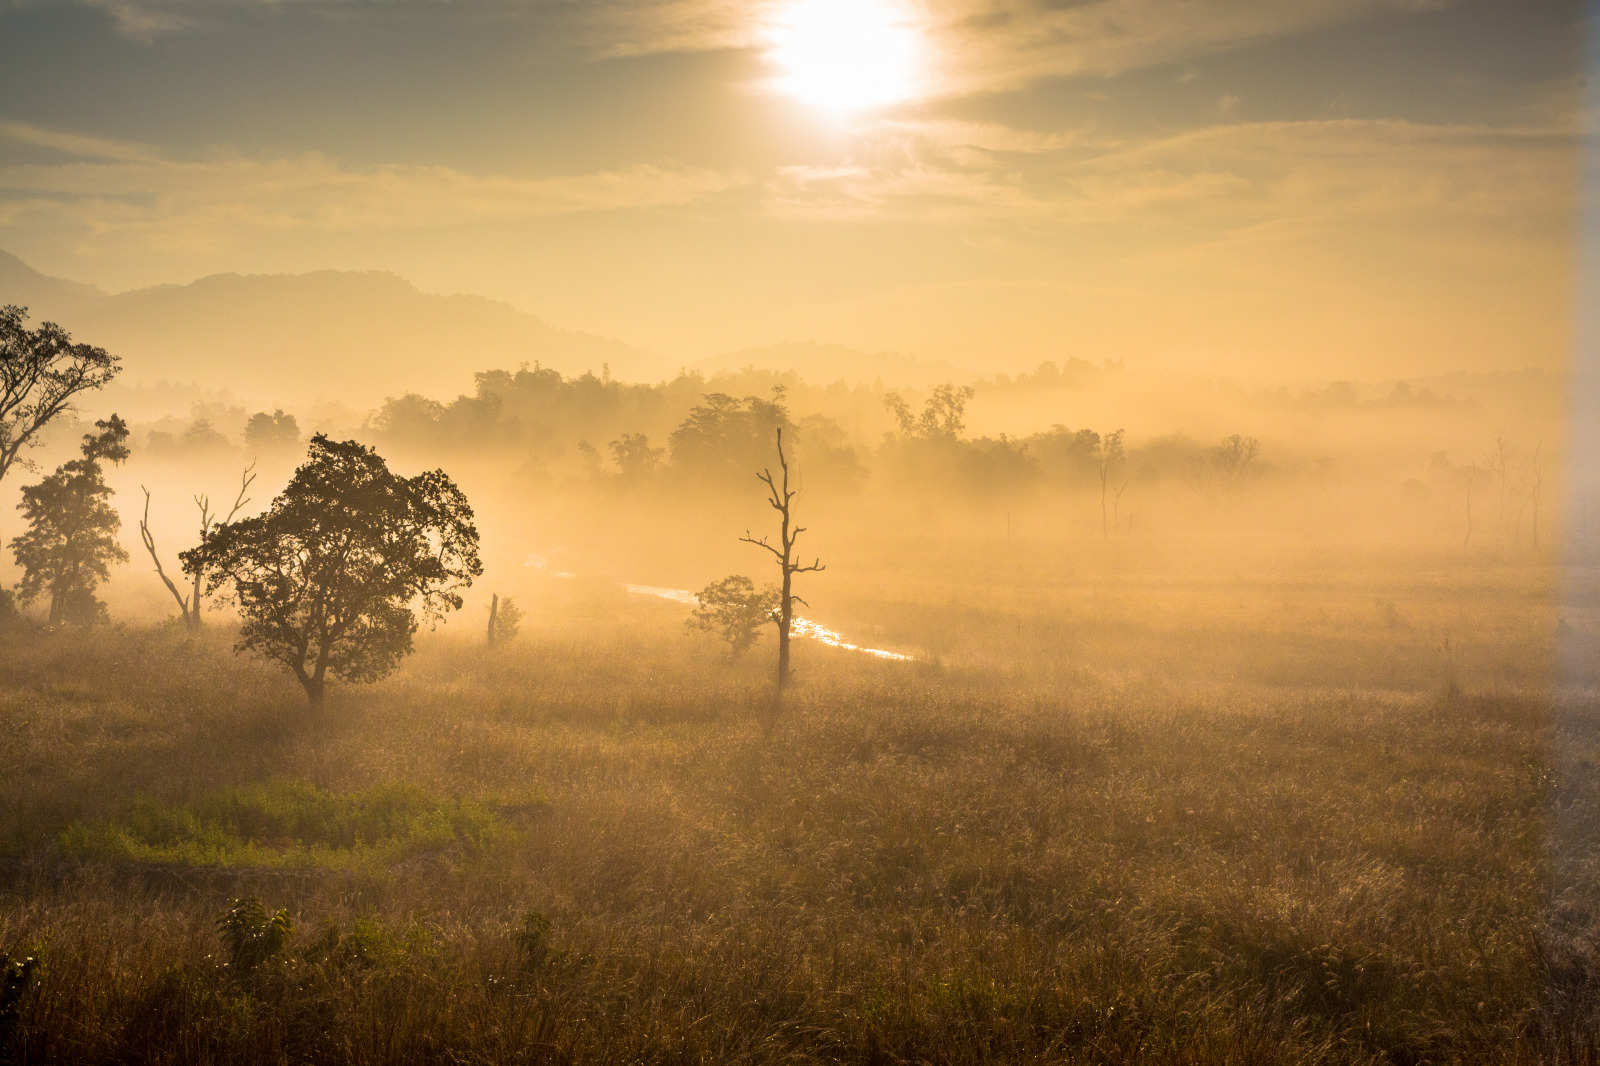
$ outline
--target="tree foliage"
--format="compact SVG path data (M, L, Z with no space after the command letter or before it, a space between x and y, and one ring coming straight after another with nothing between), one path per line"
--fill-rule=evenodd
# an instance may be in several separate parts
M98 585L109 577L109 563L129 559L115 539L122 522L110 502L112 491L105 481L101 462L121 463L129 456L127 424L114 414L109 419L95 423L96 433L85 435L81 447L82 457L65 463L38 484L23 488L20 506L29 530L10 544L25 574L18 586L19 599L28 604L47 592L50 597L50 624L90 624L106 618L105 606L94 596Z
M244 428L244 442L247 449L263 453L280 452L297 447L300 442L300 429L296 418L291 414L287 414L280 409L275 409L274 413L258 412L250 417Z
M727 645L729 659L736 661L758 641L762 627L775 623L780 601L780 591L776 585L767 585L758 589L748 576L731 575L706 585L697 595L697 605L685 623L689 631L713 634Z
M237 646L285 665L303 686L314 709L322 705L328 676L350 683L373 682L388 674L411 649L418 622L413 603L432 621L462 605L461 591L482 573L473 513L462 491L439 469L408 478L393 474L375 451L354 441L334 442L319 433L311 442L308 458L265 514L218 527L201 545L179 555L186 572L205 574L207 594L237 603L243 619Z
M487 644L492 647L512 641L519 634L523 613L513 597L500 598L496 593L492 600L487 631Z
M119 370L119 359L100 348L85 344L73 344L70 335L58 325L44 321L36 331L26 329L27 309L9 305L0 308L0 481L4 478L25 448L37 443L39 431L57 416L70 408L73 398L81 392L97 389L108 383Z
M287 947L294 926L287 910L282 908L269 917L260 899L254 896L241 899L230 899L228 908L218 920L217 926L235 974L246 974L282 955Z
M666 449L651 446L648 436L642 433L624 433L619 439L611 441L609 447L621 478L627 483L641 483L653 475L666 453Z
M885 406L894 417L901 433L906 437L923 440L956 440L965 432L964 414L966 405L976 395L973 387L946 383L935 387L926 401L920 416L913 416L909 405L899 393L887 393L884 400Z
M730 483L747 476L750 467L763 461L769 453L768 444L776 430L793 429L784 400L783 386L776 386L771 401L750 395L740 400L722 393L708 393L670 437L672 463L684 474Z

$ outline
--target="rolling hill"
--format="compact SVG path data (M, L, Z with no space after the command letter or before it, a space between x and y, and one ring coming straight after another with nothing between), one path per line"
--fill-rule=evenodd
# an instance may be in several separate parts
M13 256L0 252L0 302L27 305L32 321L57 320L78 338L122 355L128 384L195 383L261 404L336 399L361 408L410 391L445 398L472 389L474 372L537 362L571 375L604 370L623 380L653 381L676 370L669 360L619 341L558 328L501 302L473 296L427 294L393 273L323 271L297 275L213 275L185 285L164 285L114 294L40 273Z

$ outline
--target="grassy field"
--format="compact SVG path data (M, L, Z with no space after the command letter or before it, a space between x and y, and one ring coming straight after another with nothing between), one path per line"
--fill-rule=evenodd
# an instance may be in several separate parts
M764 654L730 669L681 632L682 609L578 582L550 583L517 644L491 651L448 631L435 636L388 682L337 692L316 720L286 677L231 653L225 626L192 640L167 627L4 635L0 648L0 948L12 961L0 997L0 1053L11 1062L765 1062L1592 1063L1600 1061L1600 718L1588 687L1552 684L1552 631L1592 633L1593 619L1556 616L1547 572L1485 565L1466 575L1407 564L1202 577L1111 575L1074 586L965 569L964 581L906 573L831 592L829 620L870 643L920 651L919 663L884 663L801 644L791 702L770 707ZM233 899L250 897L266 910L234 921L231 945L220 924ZM263 923L282 907L292 924L286 940Z

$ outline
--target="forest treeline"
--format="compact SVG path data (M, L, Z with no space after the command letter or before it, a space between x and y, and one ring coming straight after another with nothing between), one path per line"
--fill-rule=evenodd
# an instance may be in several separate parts
M1248 395L1237 429L1201 439L1179 431L1134 437L1115 424L1074 426L1058 423L1026 435L969 433L966 410L975 397L1006 403L1022 399L1048 403L1072 391L1110 388L1125 373L1120 365L1071 360L1019 374L901 393L876 384L812 384L795 373L748 368L707 377L693 370L656 384L622 382L604 373L570 377L539 365L477 373L475 391L448 401L408 392L339 427L307 426L362 439L407 462L427 464L491 461L528 486L613 492L746 491L751 473L769 461L774 432L782 428L807 491L842 497L865 490L976 499L1063 493L1095 496L1100 525L1110 532L1130 528L1140 492L1161 485L1210 504L1234 504L1263 483L1310 486L1336 481L1342 465L1335 457L1287 454L1259 440L1254 427L1287 410L1299 417L1368 416L1393 420L1405 412L1458 409L1467 402L1397 382L1384 393L1364 395L1347 381L1293 394L1284 389ZM1463 541L1539 546L1551 506L1546 488L1552 453L1503 433L1485 437L1476 455L1454 457L1443 450L1418 451L1386 488L1397 505L1426 513L1439 531ZM305 437L294 415L212 403L196 405L188 423L172 418L136 429L136 448L152 458L250 460L294 453Z
M975 388L946 383L915 397L875 386L811 385L794 375L752 370L708 380L690 372L656 385L629 384L590 374L570 379L551 369L480 372L475 392L448 403L414 394L388 400L369 420L369 434L379 444L428 462L477 454L515 457L522 473L535 480L580 480L629 489L647 486L745 487L751 472L770 459L772 435L781 428L793 447L808 488L836 494L860 490L866 483L939 487L963 494L992 495L1050 486L1099 490L1108 477L1153 481L1168 477L1187 477L1204 491L1227 494L1235 481L1266 470L1257 446L1244 436L1205 444L1176 433L1128 447L1120 430L1057 426L1024 436L968 434L965 418Z

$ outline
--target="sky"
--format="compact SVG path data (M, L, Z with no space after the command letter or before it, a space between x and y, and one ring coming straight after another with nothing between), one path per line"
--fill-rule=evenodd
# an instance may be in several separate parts
M225 273L392 270L427 290L493 296L562 326L619 338L687 362L735 349L808 339L937 358L990 373L1073 357L1226 377L1371 379L1455 370L1564 366L1569 353L1583 7L1574 0L110 0L0 0L0 245L42 271L116 291Z

